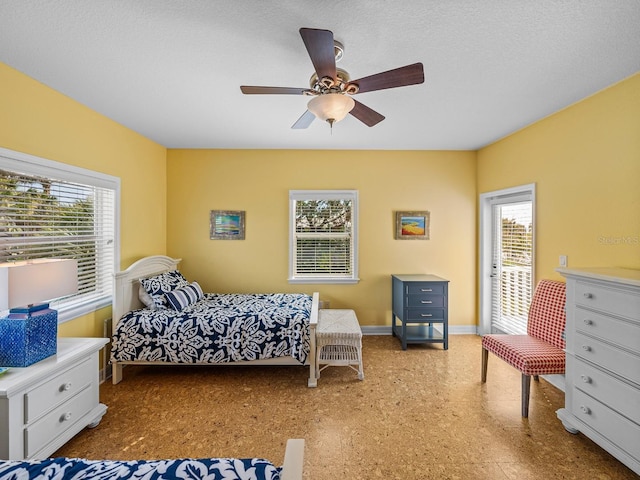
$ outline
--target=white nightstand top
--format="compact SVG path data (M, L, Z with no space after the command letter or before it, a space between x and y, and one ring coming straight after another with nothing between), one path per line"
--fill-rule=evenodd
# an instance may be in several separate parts
M57 342L57 353L32 365L25 367L12 367L6 372L0 375L0 398L6 398L29 387L29 385L38 382L47 371L58 371L67 364L71 365L79 358L86 356L88 352L98 351L110 341L106 338L76 338L58 337Z

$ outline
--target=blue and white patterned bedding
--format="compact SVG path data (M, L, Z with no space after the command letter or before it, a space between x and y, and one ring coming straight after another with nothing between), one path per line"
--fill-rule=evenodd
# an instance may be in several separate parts
M0 461L0 480L22 480L33 479L60 480L101 479L105 480L128 479L144 480L177 479L194 480L198 479L215 480L279 480L282 469L263 459L231 459L227 458L163 460L147 461L142 460L130 461L93 460L60 458L54 458L45 460L27 461Z
M313 297L302 294L216 294L206 293L204 298L180 311L165 308L157 310L143 309L131 311L122 317L113 336L111 358L114 362L131 362L135 361L195 364L227 363L289 356L304 364L309 353L309 321Z

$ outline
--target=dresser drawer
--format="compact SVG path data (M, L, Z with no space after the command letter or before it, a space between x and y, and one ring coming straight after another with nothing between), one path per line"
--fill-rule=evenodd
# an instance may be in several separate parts
M422 294L433 294L444 295L445 285L437 283L426 282L422 283L418 282L411 282L406 284L407 292L409 295Z
M578 331L601 338L627 348L633 351L638 351L640 348L640 323L629 322L578 307L575 310L575 327Z
M96 373L96 367L92 361L88 358L72 368L56 376L39 386L29 391L25 395L25 423L32 422L47 411L65 401L73 396L92 382Z
M576 380L575 387L616 411L637 423L640 424L640 390L578 359L575 358L573 368ZM568 363L572 357L568 356Z
M406 317L405 321L420 322L426 322L424 323L444 321L445 316L445 308L415 308L408 308L406 313Z
M441 295L429 295L426 294L422 295L407 295L407 307L438 307L442 308L445 304L445 297Z
M576 303L579 305L619 315L633 319L640 320L640 295L635 294L617 289L606 287L585 282L577 281L575 287Z
M575 355L611 371L640 385L640 356L634 355L618 348L587 336L576 331L575 340Z
M596 400L579 390L575 389L573 393L572 409L575 416L581 420L586 424L634 457L640 459L640 426L628 420L621 415L615 412Z
M39 420L25 429L25 440L26 454L29 458L36 453L54 438L56 438L65 431L70 428L81 418L89 412L97 402L95 398L94 391L89 385L73 397L69 398L68 401L58 406Z

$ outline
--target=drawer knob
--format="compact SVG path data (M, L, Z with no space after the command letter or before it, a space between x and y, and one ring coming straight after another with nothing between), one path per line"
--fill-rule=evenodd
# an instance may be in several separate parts
M582 345L582 348L583 350L588 352L591 351L591 347L588 345Z
M584 319L583 321L585 325L592 325L593 323L594 322L590 319Z
M432 317L432 314L421 314L422 317Z
M423 292L432 292L432 289L430 288L424 288L420 290Z
M592 299L594 294L586 292L588 293L584 293L584 297L588 299Z
M420 302L423 304L431 304L434 302L430 301L424 300Z
M66 412L60 418L60 423L71 420L72 414L71 412Z
M581 374L581 378L584 383L591 383L591 378L588 376L583 374L582 376Z
M591 412L590 408L584 405L581 405L580 408L581 411L586 414L590 414Z
M72 384L69 382L63 384L59 387L59 391L62 392L69 391L71 388Z

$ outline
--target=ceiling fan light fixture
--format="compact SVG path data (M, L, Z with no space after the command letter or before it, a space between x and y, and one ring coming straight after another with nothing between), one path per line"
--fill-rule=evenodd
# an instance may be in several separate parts
M307 106L308 110L312 112L316 117L331 124L339 121L345 118L348 113L355 107L355 101L347 95L336 93L329 93L316 96L310 100Z

